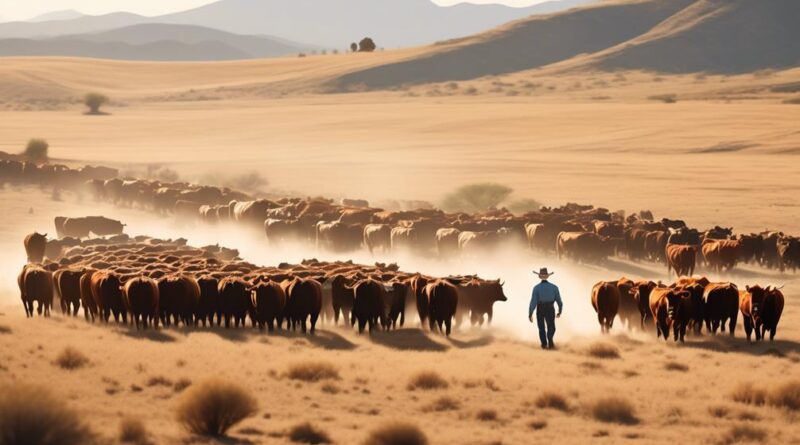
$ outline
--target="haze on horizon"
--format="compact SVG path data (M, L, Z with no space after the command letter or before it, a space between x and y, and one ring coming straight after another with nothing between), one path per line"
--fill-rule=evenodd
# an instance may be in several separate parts
M97 15L121 11L130 12L147 16L154 16L181 11L212 3L219 0L172 0L168 2L157 0L4 0L0 5L0 22L28 20L45 13L66 10L75 10L84 14ZM468 3L483 4L503 4L514 7L523 7L546 2L551 0L469 0ZM433 2L443 6L447 6L466 2L461 0L432 0Z

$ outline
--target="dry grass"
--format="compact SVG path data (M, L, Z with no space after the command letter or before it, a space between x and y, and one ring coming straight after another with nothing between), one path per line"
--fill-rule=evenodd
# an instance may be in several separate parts
M476 419L483 421L493 421L497 420L498 416L497 412L493 409L481 409L476 414Z
M759 406L764 405L767 399L767 391L761 388L758 388L753 384L749 382L744 382L737 385L731 394L732 399L737 402Z
M406 423L397 422L386 424L372 431L362 445L426 445L429 443L426 436L417 426Z
M588 355L596 358L605 359L615 359L620 358L619 350L616 346L606 343L600 342L596 342L589 346L587 351Z
M187 430L196 434L212 436L223 436L229 428L256 413L257 409L257 401L243 388L235 384L220 380L212 379L193 386L185 393L176 410L176 416L178 420Z
M434 401L430 404L426 406L423 410L428 412L433 411L437 412L448 411L452 411L460 409L461 404L458 400L452 397L448 396L442 396Z
M309 361L292 364L286 373L289 379L307 382L316 382L324 380L338 380L340 377L338 370L334 365L328 362L316 361Z
M733 425L720 439L717 443L720 445L727 445L739 443L764 443L769 435L766 430L762 428L747 424Z
M173 386L173 382L169 379L163 376L153 376L148 379L147 384L148 387L161 386L166 386L170 387Z
M634 406L628 400L615 396L602 398L594 402L590 407L590 411L593 417L598 420L603 422L624 424L628 425L637 424L639 420L636 415Z
M49 392L42 388L16 383L12 385L5 385L0 388L0 443L12 445L16 444L47 445L83 445L93 440L93 435L76 412L72 411L64 402L52 396Z
M547 427L548 423L544 420L533 420L528 423L528 427L533 430L537 430L535 431L541 430Z
M55 359L54 364L59 367L66 370L75 370L86 366L89 362L88 357L78 350L70 346L66 346L62 351Z
M341 390L338 386L332 383L325 383L320 388L323 393L330 394L337 394L342 391Z
M138 445L143 445L148 443L147 438L147 431L142 421L136 418L127 417L122 419L119 426L118 438L120 442Z
M181 378L174 382L173 386L173 390L176 392L181 392L183 391L190 386L191 386L192 382L190 379L186 378Z
M800 410L800 380L787 382L773 389L768 396L768 403L773 406L787 409L792 411L796 411Z
M689 370L689 366L679 362L672 361L665 363L664 367L667 371L688 372Z
M570 409L567 399L562 395L558 393L550 391L546 391L539 395L535 401L535 405L539 408L548 408L566 412Z
M288 432L288 439L295 443L318 444L323 444L332 443L332 441L326 432L314 426L310 422L306 422L293 426Z
M730 408L723 406L719 405L715 406L709 407L708 411L711 416L717 418L727 418L730 413Z
M407 390L430 390L445 389L449 387L449 385L447 381L437 373L433 371L422 371L411 377L407 385Z

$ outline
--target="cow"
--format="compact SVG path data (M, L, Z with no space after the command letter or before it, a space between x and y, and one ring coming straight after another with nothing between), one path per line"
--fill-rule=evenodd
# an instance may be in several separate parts
M319 222L316 227L316 242L317 248L326 248L336 252L345 252L355 250L359 248L364 236L364 227L358 223L350 224L338 221L328 223L324 222Z
M245 326L245 318L250 311L251 300L249 291L250 285L244 279L234 276L229 276L220 280L218 286L218 290L220 302L220 314L226 328L230 328L232 318L235 327Z
M740 242L739 255L739 261L746 263L760 263L763 261L764 249L764 242L763 237L759 234L751 234L749 235L741 235L737 238Z
M639 281L634 283L633 290L633 297L637 305L639 311L641 328L644 329L646 320L651 316L650 303L650 297L652 290L659 286L655 282L649 281Z
M662 262L666 261L666 251L668 235L668 232L664 231L652 231L645 234L645 252L648 258L653 261Z
M731 270L735 267L740 255L741 240L723 240L707 238L703 241L702 248L702 253L710 269L722 272L724 269Z
M656 326L657 337L663 336L666 341L668 338L672 327L674 331L674 340L676 341L680 338L683 342L683 334L685 334L685 325L678 325L683 318L682 309L683 311L682 303L690 297L688 292L665 287L657 287L651 290L649 301L650 311Z
M47 234L39 234L37 231L26 236L24 240L24 246L26 251L28 263L41 263L44 258L47 241Z
M394 251L413 250L418 248L419 237L418 230L413 227L393 227L390 232L391 248Z
M385 307L386 293L382 283L373 279L365 279L355 284L354 291L355 296L351 318L351 325L358 323L358 332L362 334L367 326L370 333L381 325L388 327L386 320Z
M199 300L195 320L205 327L207 322L209 327L214 326L216 316L216 325L220 325L221 322L219 284L219 280L211 275L202 275L197 280L200 291Z
M475 278L471 279L458 285L459 297L456 319L457 326L461 324L461 318L462 314L469 314L471 326L477 325L482 326L485 320L490 326L493 318L493 306L495 302L506 302L507 298L503 290L503 283L499 280L482 280Z
M764 339L768 330L770 333L770 340L773 341L776 333L778 324L782 314L784 306L784 297L780 289L769 286L762 288L759 286L746 286L746 291L739 291L740 296L739 303L741 314L743 318L745 331L748 341L751 341L751 336L754 329L757 342Z
M101 270L92 275L90 283L91 292L94 300L97 305L99 316L107 324L112 313L117 324L121 319L124 324L127 324L127 313L122 292L122 283L119 275L110 271Z
M425 327L429 317L429 301L428 296L425 291L425 289L430 280L426 277L418 274L413 276L408 280L411 287L412 292L414 295L421 327Z
M110 236L122 234L125 225L119 221L99 216L89 216L85 217L73 218L57 217L54 219L56 230L60 237L71 237L79 239L87 238L92 234L99 236Z
M669 276L672 270L674 270L677 276L689 276L693 275L696 263L697 253L697 248L691 245L671 244L667 244L666 249L666 254L668 274Z
M26 312L26 317L33 317L34 309L34 302L37 302L36 312L41 316L49 317L53 299L53 278L51 272L37 265L31 264L27 264L23 268L18 277L18 283L24 308Z
M158 328L159 314L159 284L154 280L145 276L138 276L127 281L123 288L123 294L125 303L127 308L130 313L137 330L141 328L147 329L150 322L154 327Z
M725 333L725 323L729 320L729 332L730 336L734 336L739 310L739 292L737 286L732 283L710 283L705 287L704 296L705 304L706 326L707 330L712 334L716 334L718 329Z
M647 231L639 228L628 228L625 232L625 247L629 260L641 260L646 258L646 243Z
M481 231L477 232L471 231L462 231L458 236L458 246L460 251L465 254L479 254L491 250L498 245L499 238L498 231Z
M196 280L192 277L184 275L167 275L162 277L158 280L160 317L163 324L168 327L173 323L177 326L182 322L186 327L194 326L195 321L194 316L196 312L200 298L200 289Z
M784 272L787 268L791 268L795 273L800 265L800 238L784 236L777 239L777 247L780 271Z
M385 253L389 252L391 248L391 227L387 224L368 224L364 226L363 239L364 244L369 250L370 254L379 249Z
M62 314L77 316L79 311L81 302L80 281L83 274L83 270L60 269L53 274L54 286L56 293L59 297Z
M80 279L80 293L81 303L84 309L84 315L87 322L94 322L98 315L98 307L91 290L91 281L92 277L97 271L93 269L85 269Z
M704 294L706 283L700 280L684 278L670 287L680 291L685 291L689 293L689 299L682 304L684 310L681 314L683 318L680 322L687 324L681 328L685 334L686 328L691 328L695 335L700 335L705 319L705 305Z
M333 311L334 324L338 324L340 314L344 317L345 323L349 322L353 306L355 296L353 290L352 283L343 275L337 274L330 279L331 291L331 300Z
M595 284L592 289L591 298L592 305L597 314L602 333L609 333L613 325L614 320L618 313L621 299L619 289L616 282L611 281L601 282Z
M295 277L287 286L283 286L286 292L287 300L285 311L285 316L289 322L289 325L293 331L299 324L302 332L306 333L307 328L306 321L310 319L310 330L311 334L315 334L316 323L319 317L322 305L321 286L315 279Z
M401 281L394 280L384 285L385 293L385 298L384 302L385 306L386 322L386 330L397 329L397 326L404 326L407 301L407 297L411 291L410 285Z
M253 313L251 316L258 325L259 329L263 330L266 323L269 332L273 332L276 326L281 330L284 317L284 309L286 305L286 295L283 289L278 283L272 282L262 282L252 287L251 305Z
M635 298L635 283L628 278L622 277L616 283L620 296L620 300L618 314L620 321L630 331L633 327L633 321L640 318L640 313L638 303Z
M438 326L440 333L444 326L446 335L449 336L451 332L452 320L456 313L458 305L458 290L456 286L444 280L437 280L426 285L424 292L429 302L429 319L430 329L433 330Z
M561 232L557 238L556 254L559 259L566 256L580 262L595 262L606 258L613 253L615 244L611 243L612 239L608 238L602 238L591 232Z
M444 258L453 256L459 251L459 238L461 231L455 228L439 228L436 233L436 240L437 252L440 258Z

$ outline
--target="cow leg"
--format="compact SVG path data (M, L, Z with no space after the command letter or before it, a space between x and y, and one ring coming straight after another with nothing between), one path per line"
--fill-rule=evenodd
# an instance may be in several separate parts
M487 326L491 326L493 315L493 308L490 307L487 312ZM480 324L482 327L483 321L483 316L481 316L480 320Z
M762 331L763 323L760 321L756 321L754 325L756 338L756 342L762 340L763 336L763 329Z
M366 321L364 320L358 320L358 330L361 335L364 332L366 324Z
M319 314L313 314L311 315L310 326L310 332L312 335L315 334L316 328L316 324L319 318Z
M774 326L770 328L770 341L774 341L774 340L776 333L777 328L778 327Z
M298 320L299 325L300 324L301 331L304 335L307 331L306 318L305 314L303 317L302 315L302 319Z
M447 318L444 322L446 330L446 336L450 336L451 330L451 323L452 323L450 318Z
M750 342L753 329L752 322L750 318L750 317L745 316L743 320L744 326L745 331L748 342ZM758 339L758 332L756 332L756 335Z
M400 312L400 321L399 323L401 327L403 327L405 322L405 307L403 307Z
M606 325L604 317L601 312L598 312L597 317L598 317L598 321L600 325L601 329L601 333L605 333L606 331Z
M274 331L274 323L275 319L271 317L267 319L267 328L270 333ZM263 326L262 329L263 331Z
M338 306L334 305L334 310L333 315L334 321L334 325L338 325L339 319L340 308Z
M40 317L43 313L43 304L41 301L37 301L37 312Z

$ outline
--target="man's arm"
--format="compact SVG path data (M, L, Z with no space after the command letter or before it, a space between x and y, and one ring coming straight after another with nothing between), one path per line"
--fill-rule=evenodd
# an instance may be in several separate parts
M539 296L536 287L534 287L529 307L529 319L532 319L532 317L538 303Z
M559 316L562 312L563 308L563 304L558 287L556 287L555 290L555 300L558 306L558 314Z

